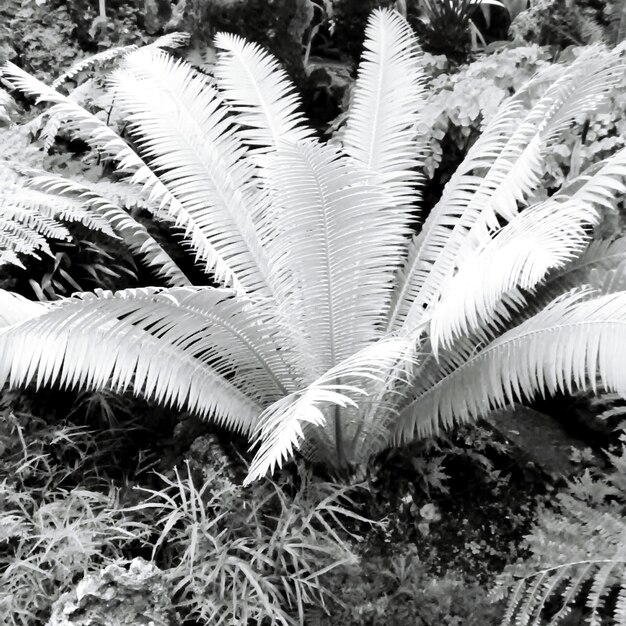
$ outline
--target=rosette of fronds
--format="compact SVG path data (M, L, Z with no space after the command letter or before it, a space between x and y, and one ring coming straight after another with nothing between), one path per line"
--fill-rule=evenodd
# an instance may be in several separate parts
M133 145L73 101L9 64L4 75L19 89L49 103L67 120L66 130L83 138L139 189L155 215L183 237L199 265L221 287L193 287L179 275L168 287L82 294L44 306L0 292L5 323L0 332L0 382L132 391L166 404L184 407L251 436L258 448L249 479L264 475L301 447L306 456L343 469L365 461L375 452L487 414L491 410L547 392L574 390L600 378L607 391L626 392L623 359L626 347L626 294L614 280L606 290L597 285L624 260L617 243L593 243L593 228L624 187L626 151L619 152L545 200L539 190L547 152L572 123L597 109L625 71L614 54L599 46L586 48L573 63L550 67L504 103L472 147L415 235L410 229L420 208L420 173L425 155L420 135L425 88L418 43L405 20L392 11L375 11L367 28L365 50L340 146L320 142L304 118L292 85L273 57L234 35L217 35L218 57L213 79L155 48L132 51L109 79ZM55 177L38 176L37 184L50 191L77 193L93 207L112 205L103 186L83 193Z
M593 478L588 471L580 478L571 483L568 490L558 494L555 501L541 511L535 526L526 541L531 557L522 563L511 566L501 575L493 595L495 599L507 598L508 604L503 623L524 626L531 624L549 624L557 626L576 608L588 625L612 624L618 625L626 623L626 520L623 515L626 502L626 446L619 455L608 455L614 468Z

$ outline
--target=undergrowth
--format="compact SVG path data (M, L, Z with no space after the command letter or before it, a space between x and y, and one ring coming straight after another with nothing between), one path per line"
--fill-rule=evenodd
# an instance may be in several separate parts
M331 573L353 566L359 561L352 548L354 540L345 523L357 520L367 526L368 520L352 512L351 488L313 479L309 472L244 488L219 446L208 436L197 438L182 463L155 473L148 470L160 464L150 452L129 448L129 425L117 422L122 407L110 405L106 396L85 397L76 408L100 423L97 433L67 420L40 419L25 411L12 411L9 395L0 416L0 623L10 626L34 626L47 623L57 600L61 603L82 579L114 567L123 566L138 555L150 558L170 587L172 605L183 624L301 624L312 607L327 607Z

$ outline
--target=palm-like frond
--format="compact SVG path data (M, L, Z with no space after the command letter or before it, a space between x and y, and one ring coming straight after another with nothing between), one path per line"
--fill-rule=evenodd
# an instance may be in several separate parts
M55 79L51 85L53 89L57 89L76 76L81 72L100 66L124 56L137 49L137 45L131 45L114 47L100 52L96 54L76 62L67 70Z
M558 299L539 313L501 336L471 356L418 396L404 409L398 421L395 434L396 440L405 441L456 423L477 418L492 409L532 398L538 392L571 392L574 388L595 385L598 378L608 390L626 394L626 381L623 377L622 357L626 346L626 291L593 297L593 292L576 290Z
M313 142L301 142L297 144L282 143L267 168L269 201L276 212L262 235L272 262L273 288L286 315L308 339L310 353L305 356L317 366L316 377L374 340L387 302L394 272L401 260L407 229L408 212L390 205L388 196L377 186L368 182L368 172L356 164L350 163L333 147ZM359 229L356 233L353 226L358 220Z
M252 165L246 157L245 148L227 115L214 88L195 75L191 67L160 52L144 51L127 58L124 67L113 74L112 81L120 107L127 112L130 126L151 167L198 225L207 233L207 238L232 269L239 283L249 292L268 295L266 256L258 241L258 234L253 218L255 195Z
M132 44L130 45L113 47L80 60L75 63L66 71L61 74L51 85L53 89L57 89L65 83L79 74L89 69L98 68L111 62L120 60L138 49L138 45ZM180 33L174 32L159 37L154 41L146 46L148 48L177 48L186 45L189 40L189 36L185 33Z
M611 203L617 194L626 190L620 179L626 178L626 150L621 150L606 161L604 165L569 197L556 196L522 212L483 244L482 248L463 264L450 283L433 312L431 327L431 337L435 350L440 343L445 347L449 347L453 339L476 330L487 323L498 323L496 308L504 295L514 289L533 290L550 271L562 268L582 254L591 235L590 227L599 222L600 214L596 208Z
M70 240L70 233L62 222L74 222L81 223L91 229L113 236L113 231L104 217L88 212L82 203L70 198L60 198L54 194L47 194L28 186L26 180L0 161L0 173L3 182L0 188L0 265L11 264L24 267L20 257L26 255L38 258L40 253L51 255L49 240Z
M162 247L148 232L146 228L119 206L96 193L87 182L81 183L58 176L45 174L31 177L30 184L52 193L56 192L70 197L75 196L83 204L92 208L94 213L99 216L109 224L114 232L122 239L132 253L138 257L159 276L163 278L168 286L179 286L190 285L189 281L183 272Z
M341 408L359 408L359 397L366 395L371 382L380 382L388 376L390 371L396 371L399 379L404 370L396 367L398 363L408 364L412 359L412 340L404 338L382 340L364 348L328 370L318 379L303 389L282 398L267 408L260 417L255 434L256 444L259 448L245 482L251 482L273 471L276 465L282 466L283 460L289 458L300 444L304 436L302 423L323 427L329 422L327 415L332 412L337 423ZM346 425L340 425L343 431Z
M396 328L401 324L410 327L421 319L425 307L434 304L452 277L457 266L489 236L489 229L499 228L498 217L508 220L518 213L518 202L525 202L538 185L542 171L542 151L575 116L594 110L618 79L624 68L616 64L615 57L593 46L583 54L549 87L541 98L525 116L522 104L525 94L532 86L532 82L506 103L485 130L444 190L442 198L434 208L424 226L421 240L414 242L420 248L410 252L411 265L406 268L399 288L401 293L393 311L390 328ZM478 175L484 167L488 169L484 175Z
M425 102L425 75L419 64L420 51L414 34L407 22L396 13L380 11L373 14L365 34L364 52L355 86L343 140L343 146L346 153L361 163L369 171L376 175L375 180L385 184L394 203L399 206L410 204L415 210L416 190L422 164L417 128Z
M300 100L291 81L274 57L252 42L248 42L237 36L225 33L221 33L215 36L215 44L219 51L215 72L217 82L225 98L232 106L237 115L237 121L242 126L241 135L249 145L263 151L277 147L279 142L285 141L295 142L313 137L313 132L308 126L304 117L300 112Z
M100 119L66 96L51 88L11 63L7 63L3 68L3 74L19 89L43 102L54 103L48 113L66 120L65 128L73 132L98 150L107 158L114 161L122 173L132 174L130 181L141 188L148 202L152 204L156 215L166 214L174 220L175 227L183 232L196 254L196 260L207 273L212 273L217 281L227 286L243 291L232 269L208 238L204 225L197 223L182 204L159 178L145 163L142 158L129 147L127 143Z
M224 377L233 370L232 360L241 355L231 342L221 351L214 345L207 345L211 325L220 315L214 311L207 315L203 309L188 303L186 291L128 290L112 295L106 292L61 300L46 306L45 312L25 310L23 301L15 301L21 310L38 316L0 328L0 352L4 355L0 365L0 387L9 382L12 386L33 383L39 386L55 383L62 387L93 389L108 387L120 392L128 390L167 405L184 406L203 415L210 414L230 427L247 432L251 429L260 411L259 405ZM205 333L198 337L199 328Z

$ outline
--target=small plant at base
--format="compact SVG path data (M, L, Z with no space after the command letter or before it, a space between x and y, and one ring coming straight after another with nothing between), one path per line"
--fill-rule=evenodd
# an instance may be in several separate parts
M349 536L342 523L354 519L368 521L350 511L352 504L346 488L311 480L307 473L301 475L302 483L294 497L288 497L282 487L272 482L245 489L232 483L218 471L206 469L204 482L197 486L188 465L185 471L175 468L172 476L159 475L165 486L160 490L140 490L148 494L147 500L127 511L145 515L145 526L153 525L159 534L153 542L153 558L174 586L175 605L189 620L198 619L207 624L265 623L283 626L301 624L307 609L312 605L324 607L329 590L325 583L330 572L357 562L347 541Z

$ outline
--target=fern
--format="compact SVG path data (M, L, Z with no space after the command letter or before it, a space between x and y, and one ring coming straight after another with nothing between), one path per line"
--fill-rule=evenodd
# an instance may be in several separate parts
M7 140L0 152L0 175L3 181L0 191L0 264L12 264L24 267L21 258L25 255L37 257L41 254L50 254L49 240L69 240L71 235L63 223L78 222L91 229L113 237L115 234L108 221L100 214L87 210L83 203L69 198L62 198L56 193L48 194L31 186L27 177L20 175L19 170L25 170L28 162L39 164L37 151L15 150L14 144L19 141L19 134L8 131L6 135Z
M622 476L626 465L626 447L622 446L620 455L608 455L614 469L594 479L587 471L583 477L571 483L568 490L558 494L553 507L541 511L535 527L527 539L527 546L531 553L530 560L509 567L499 579L493 594L494 599L508 598L508 604L503 624L527 625L548 623L557 626L571 611L574 606L584 607L586 622L595 626L608 623L607 619L612 615L614 625L622 624L626 618L626 525L623 515L623 508L626 501L626 485Z
M470 150L415 236L410 227L420 199L420 170L424 160L420 104L425 88L418 43L404 19L392 11L375 11L369 20L363 58L342 142L323 144L306 123L292 85L271 55L233 35L218 35L215 80L153 46L121 53L108 81L133 144L73 100L7 63L3 74L16 88L50 105L66 132L83 138L125 178L121 186L70 181L39 173L28 183L83 203L151 264L160 266L171 287L86 294L33 308L7 292L1 296L8 310L0 334L0 382L127 390L210 417L251 436L258 451L248 479L259 477L288 458L304 441L303 454L341 468L364 461L379 450L479 417L495 408L548 391L571 391L599 381L608 392L626 392L622 355L626 346L626 300L621 271L623 241L593 242L593 229L624 188L626 151L618 152L544 201L538 202L546 154L572 124L596 111L625 72L617 54L597 45L584 49L572 63L550 67L505 101ZM183 235L200 265L221 287L194 288L147 235L130 221L114 198L116 192L132 197L130 185L156 218Z

